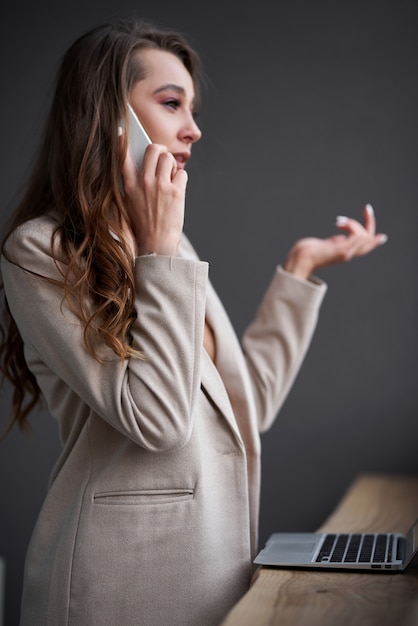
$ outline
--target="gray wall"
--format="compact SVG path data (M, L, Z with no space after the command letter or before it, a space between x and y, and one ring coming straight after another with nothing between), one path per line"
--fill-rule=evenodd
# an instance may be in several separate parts
M365 201L374 204L380 231L388 233L389 242L369 257L320 272L329 287L316 335L302 370L272 430L264 436L261 542L274 530L316 528L332 510L347 485L360 472L418 472L417 325L418 292L416 281L418 216L417 149L418 2L414 0L311 1L238 3L239 9L217 0L205 3L115 0L55 4L41 0L22 9L22 3L10 4L1 24L2 136L1 206L4 215L13 204L14 194L27 170L44 113L49 85L61 53L79 33L115 14L136 13L185 32L202 54L209 83L200 120L204 135L190 166L186 230L203 257L211 262L211 277L240 333L251 317L277 263L281 262L294 240L305 235L327 236L333 232L336 214L359 216ZM46 488L47 476L58 451L57 433L51 417L34 415L31 441L14 432L0 447L1 514L0 519L0 551L7 559L7 626L16 625L24 552ZM2 418L7 414L8 389L0 400Z

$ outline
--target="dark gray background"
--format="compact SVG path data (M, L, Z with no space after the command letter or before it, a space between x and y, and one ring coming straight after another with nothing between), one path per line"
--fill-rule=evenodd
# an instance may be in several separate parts
M23 182L45 113L49 87L61 53L78 34L112 16L134 13L184 32L203 57L208 82L200 122L204 136L190 165L186 230L203 258L210 261L211 277L239 334L249 321L275 268L297 238L308 235L325 236L335 233L334 222L337 214L359 216L365 202L374 204L379 231L388 233L389 242L370 256L319 273L330 286L312 345L296 382L272 430L264 436L261 542L274 530L308 530L316 528L332 510L348 484L360 471L416 473L418 469L417 368L417 217L418 5L417 0L286 1L260 0L256 3L198 2L170 2L115 0L58 3L40 0L22 8L22 3L9 4L1 23L2 142L1 209L4 216L13 205L17 188ZM46 489L47 477L58 450L57 432L51 417L35 415L32 441L14 432L0 447L1 514L0 519L0 552L7 560L7 626L17 624L23 560L29 536ZM7 388L1 399L1 418L6 416L9 405Z

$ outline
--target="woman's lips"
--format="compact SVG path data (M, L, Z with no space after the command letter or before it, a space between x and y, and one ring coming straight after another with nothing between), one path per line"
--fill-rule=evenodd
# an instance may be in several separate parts
M190 157L190 153L174 153L173 155L176 161L177 165L179 169L184 169Z

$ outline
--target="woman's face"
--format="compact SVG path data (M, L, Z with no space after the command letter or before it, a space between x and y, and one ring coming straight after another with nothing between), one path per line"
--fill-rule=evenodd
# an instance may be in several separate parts
M194 105L195 95L193 82L191 76L179 58L169 52L158 49L145 49L140 52L140 59L145 71L145 78L136 83L130 92L130 103L152 141L165 146L174 157L179 168L184 168L191 154L192 144L200 139L201 132L194 119Z

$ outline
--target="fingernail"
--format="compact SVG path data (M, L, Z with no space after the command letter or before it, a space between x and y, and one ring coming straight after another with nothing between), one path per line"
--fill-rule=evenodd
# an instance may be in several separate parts
M337 226L346 224L349 220L349 218L345 216L337 216L336 220L336 224Z
M118 136L121 136L123 133L123 127L119 125L118 128Z
M373 206L369 203L367 204L366 205L366 210L370 216L374 216L374 211Z
M382 234L384 235L381 235L380 239L380 243L381 245L385 244L388 240L388 236L386 234Z

